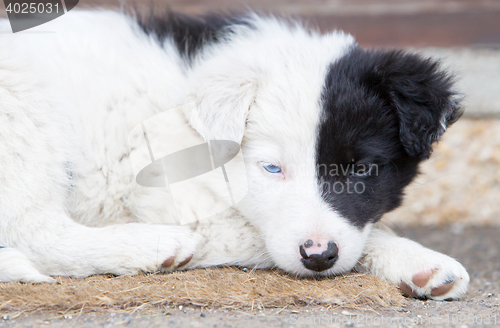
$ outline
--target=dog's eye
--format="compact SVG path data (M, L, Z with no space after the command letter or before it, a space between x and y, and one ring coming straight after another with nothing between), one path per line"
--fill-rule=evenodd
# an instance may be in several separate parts
M262 163L264 169L269 172L272 173L281 173L282 171L280 167L276 165L268 163Z
M356 176L360 177L370 175L371 172L374 166L375 165L370 163L366 164L360 164L362 163L358 164L355 164L349 174L352 176Z

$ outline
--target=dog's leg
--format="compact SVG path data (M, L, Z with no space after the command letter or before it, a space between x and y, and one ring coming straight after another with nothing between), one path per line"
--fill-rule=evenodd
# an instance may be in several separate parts
M57 275L77 277L85 277L90 275L108 273L119 275L172 270L187 264L194 253L197 243L197 236L187 227L133 223L116 225L97 228L82 226L71 220L64 212L63 208L45 207L29 208L15 216L11 211L2 216L0 224L1 244L9 247L0 249L0 281L14 281L37 282L43 281L43 275Z
M85 277L90 275L108 273L120 275L144 272L167 271L182 267L188 263L194 253L197 243L197 237L189 228L180 226L153 225L132 223L96 228L81 226L71 221L53 217L43 212L44 220L38 220L42 225L34 224L35 229L21 228L16 232L9 229L3 229L9 233L4 239L10 247L0 248L0 281L12 281L35 282L47 281L51 279L43 275L56 275L78 277Z
M63 235L59 234L51 240L35 246L25 251L36 265L39 270L50 275L58 275L78 277L83 277L95 274L108 273L120 275L136 274L142 272L169 271L185 265L189 262L194 253L197 243L197 238L188 227L179 226L152 225L131 223L97 228L91 228L75 225L66 231Z
M365 255L361 262L362 266L373 274L388 280L400 287L404 294L410 296L440 300L453 299L458 299L466 293L469 280L469 276L465 269L459 262L448 256L424 247L416 242L395 235L388 229L376 229L371 232L365 248Z

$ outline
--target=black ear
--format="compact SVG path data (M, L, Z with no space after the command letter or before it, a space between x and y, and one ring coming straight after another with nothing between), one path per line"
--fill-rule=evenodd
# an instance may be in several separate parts
M457 94L453 89L453 77L440 68L439 62L419 55L407 53L403 51L376 51L370 53L373 65L366 75L364 80L394 108L399 124L400 140L405 150L410 156L420 159L427 159L432 154L432 143L438 140L445 131L447 127L454 123L462 115Z

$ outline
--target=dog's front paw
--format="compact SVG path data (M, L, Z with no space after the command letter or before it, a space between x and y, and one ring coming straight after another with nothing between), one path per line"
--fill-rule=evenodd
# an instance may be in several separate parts
M469 281L469 276L464 267L455 260L450 257L443 254L431 251L433 254L423 252L415 256L423 256L425 260L421 261L409 260L412 262L420 262L415 265L409 265L407 270L412 273L411 278L407 273L402 277L399 286L404 295L421 298L428 298L437 300L458 299L462 297L466 292ZM422 264L426 268L422 269Z
M371 242L364 260L364 266L374 274L390 281L399 286L404 295L421 298L428 298L438 300L459 299L466 293L469 281L469 275L463 266L451 257L424 247L416 242L403 238L391 236L387 236L383 239L378 239L378 243Z
M104 258L102 259L107 262L98 265L109 273L120 275L136 274L142 272L155 272L159 271L166 272L182 269L189 263L193 256L200 237L198 234L192 232L188 227L180 226L154 225L131 223L124 225L120 225L112 227L112 235L120 237L121 241L117 243L110 243L112 239L107 242L107 249L113 248L116 255Z

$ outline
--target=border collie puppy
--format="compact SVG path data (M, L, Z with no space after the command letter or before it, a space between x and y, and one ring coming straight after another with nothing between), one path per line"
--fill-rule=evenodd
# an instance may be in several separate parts
M158 18L137 19L120 13L108 11L72 11L66 15L25 32L11 34L7 20L0 22L0 233L0 281L53 282L52 276L82 277L106 273L118 275L228 265L262 268L277 267L298 276L330 276L351 271L355 265L398 285L407 295L440 299L457 299L465 294L470 279L464 267L454 259L397 236L377 224L383 215L400 205L404 189L417 174L419 163L430 156L433 144L461 114L450 76L433 60L402 51L370 50L359 48L352 36L337 31L324 35L280 19L255 15L193 18L171 14ZM214 181L220 181L237 195L228 200ZM162 150L161 133L171 136L179 129L179 137L164 141L171 150ZM201 170L204 151L211 160L208 171ZM234 146L216 150L218 140ZM208 215L197 214L198 206L209 208ZM177 177L160 174L163 169L177 172ZM198 145L197 151L182 153L186 149ZM205 174L187 174L184 168ZM225 161L217 164L217 151Z

